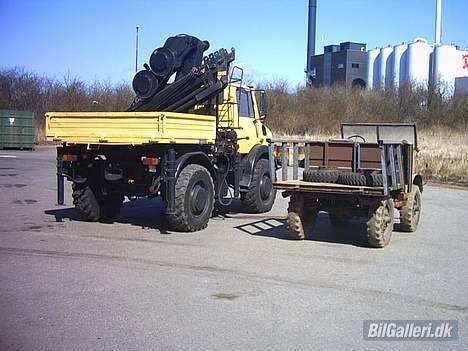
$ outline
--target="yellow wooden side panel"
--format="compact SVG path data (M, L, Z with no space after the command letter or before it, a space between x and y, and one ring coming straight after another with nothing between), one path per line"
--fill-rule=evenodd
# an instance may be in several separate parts
M185 144L214 143L216 136L216 116L166 112L48 112L46 116L46 135L48 141L58 141L70 143L89 144L132 144L165 143L181 143Z

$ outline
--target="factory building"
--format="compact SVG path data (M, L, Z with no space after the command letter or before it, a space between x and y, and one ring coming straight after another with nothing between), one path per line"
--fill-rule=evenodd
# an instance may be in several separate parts
M364 88L367 84L367 59L366 44L350 42L344 42L339 45L329 45L324 47L324 54L311 56L309 64L310 69L309 74L309 85L316 87L325 86L344 85L348 87L355 87Z
M458 86L462 86L462 77L468 77L468 51L462 50L453 45L429 45L426 40L419 38L408 44L404 43L397 45L373 49L368 52L367 63L367 85L368 89L391 89L400 87L408 83L426 88L430 85L440 90L446 97L450 97L457 93Z

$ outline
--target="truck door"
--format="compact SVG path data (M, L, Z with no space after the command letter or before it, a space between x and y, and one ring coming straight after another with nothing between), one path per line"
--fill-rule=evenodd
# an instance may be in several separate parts
M249 152L251 148L257 144L262 144L264 140L261 125L255 103L252 92L242 88L238 88L236 96L238 105L239 123L241 129L238 134L240 138L248 138L240 141L240 153L244 154Z

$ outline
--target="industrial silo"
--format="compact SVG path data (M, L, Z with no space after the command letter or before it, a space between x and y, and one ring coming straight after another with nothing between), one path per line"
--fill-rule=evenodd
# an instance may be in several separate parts
M376 48L369 51L368 50L367 67L367 87L369 90L374 88L377 87L376 81L377 77L377 71L376 62L380 53L380 48Z
M392 61L393 71L392 79L393 77L392 85L394 88L398 88L406 83L407 73L406 74L407 64L407 54L408 46L406 43L402 43L402 44L394 46Z
M435 86L437 88L448 96L452 96L454 92L455 86L455 79L457 75L457 65L459 65L458 54L457 48L453 45L442 45L434 47L433 60L433 74Z
M378 58L376 63L378 67L377 66L378 75L377 84L374 84L374 87L385 88L386 79L386 75L388 71L387 67L388 61L390 56L393 51L393 47L392 46L388 46L380 50L380 54Z
M431 46L423 39L415 39L415 41L409 44L408 48L407 63L407 80L412 84L427 87L429 79L430 63L430 58L432 50Z

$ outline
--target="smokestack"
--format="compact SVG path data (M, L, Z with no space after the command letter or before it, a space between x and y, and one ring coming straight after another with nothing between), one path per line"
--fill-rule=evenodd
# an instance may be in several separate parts
M316 36L317 4L317 0L309 0L308 24L308 32L307 53L306 70L308 81L311 73L310 61L310 57L315 55Z
M441 43L441 37L442 15L442 0L436 0L436 9L435 28L435 45L440 45Z

